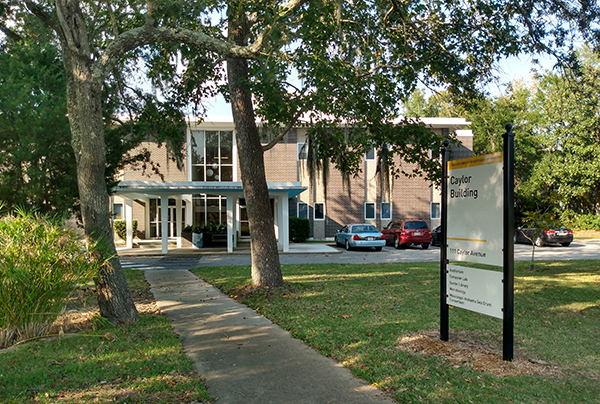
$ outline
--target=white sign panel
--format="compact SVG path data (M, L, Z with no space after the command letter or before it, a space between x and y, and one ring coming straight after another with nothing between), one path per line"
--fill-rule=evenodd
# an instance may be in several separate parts
M500 266L503 264L503 153L493 154L452 161L448 161L447 198L447 258L451 261L460 261Z
M480 269L453 265L448 265L446 282L447 304L494 317L503 319L503 273L501 272Z

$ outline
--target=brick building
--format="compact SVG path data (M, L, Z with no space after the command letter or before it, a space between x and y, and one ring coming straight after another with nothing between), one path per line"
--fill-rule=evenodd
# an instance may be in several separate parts
M151 152L151 161L158 167L160 175L152 170L130 169L124 172L112 198L113 218L126 220L128 232L127 245L131 247L133 238L162 240L163 252L168 251L168 239L175 239L178 247L189 245L181 236L181 230L187 225L201 225L207 223L227 223L227 251L232 252L238 242L250 237L239 170L234 127L231 118L211 118L199 123L190 123L188 130L183 169L168 158L166 148L150 143L142 145ZM298 127L291 130L284 139L264 154L266 176L275 219L275 230L280 250L289 251L289 216L307 217L311 222L311 237L318 239L332 238L337 230L347 223L366 222L381 228L393 219L413 218L426 220L433 228L439 224L440 213L439 192L421 177L390 179L390 193L384 196L377 173L376 151L372 150L363 157L362 176L351 178L350 193L344 185L341 173L332 168L326 182L326 191L318 172L311 184L306 161L306 128ZM429 129L441 134L455 133L462 144L453 151L454 158L470 157L472 148L472 132L463 128L469 124L463 118L422 118ZM137 220L137 234L132 234L132 218Z

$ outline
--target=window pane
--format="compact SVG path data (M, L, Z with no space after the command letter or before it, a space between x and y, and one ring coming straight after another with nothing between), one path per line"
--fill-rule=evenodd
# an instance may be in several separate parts
M308 218L308 205L305 203L298 203L298 206L297 217L302 218Z
M431 218L434 219L439 219L441 216L440 203L431 203Z
M121 203L114 203L113 206L113 212L112 210L114 220L120 220L124 219L123 210L123 204Z
M204 131L192 131L192 135L191 139L192 143L191 147L192 151L192 164L204 164Z
M207 165L218 164L219 160L219 131L206 131L206 161Z
M298 160L306 160L307 158L307 151L308 147L306 143L297 143L297 152Z
M391 219L391 204L388 202L382 202L381 207L381 219Z
M220 150L221 156L221 164L233 164L233 131L222 131L221 134L220 144L221 152Z
M233 181L233 167L231 166L222 166L221 169L221 176L220 181Z
M376 218L375 215L375 204L373 203L365 203L365 219L368 220L373 220Z
M204 172L204 166L192 166L192 181L205 181Z
M217 164L213 164L212 166L207 166L206 171L206 180L207 182L212 181L219 181L219 168Z
M314 219L317 220L321 220L325 218L324 209L324 203L315 203L314 206Z
M375 149L373 148L367 152L365 156L366 160L374 160L375 158Z

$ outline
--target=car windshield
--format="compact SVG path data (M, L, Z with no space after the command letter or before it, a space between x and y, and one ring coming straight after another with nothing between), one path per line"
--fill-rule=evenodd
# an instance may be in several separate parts
M405 229L427 229L428 227L425 221L413 221L411 222L405 222Z
M374 226L368 225L361 225L357 226L353 226L352 231L354 233L359 233L374 232L378 232L378 231Z

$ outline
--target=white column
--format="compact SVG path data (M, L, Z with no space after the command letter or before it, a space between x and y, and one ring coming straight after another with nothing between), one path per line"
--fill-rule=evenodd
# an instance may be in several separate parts
M228 194L230 195L226 195L227 199L226 201L227 213L227 252L232 254L235 245L234 208L235 207L234 202L235 198L234 195Z
M182 248L182 238L181 236L183 223L182 220L182 201L181 197L176 197L176 223L177 235L176 233L177 241L177 248Z
M133 215L132 211L133 201L132 199L124 197L125 207L126 229L126 247L129 249L133 248Z
M282 246L282 249L285 253L289 252L289 205L288 194L284 192L279 198L279 207L278 212L280 212L279 225L279 242Z
M162 195L160 199L161 201L161 232L162 250L162 254L167 254L168 252L168 205L169 195Z

